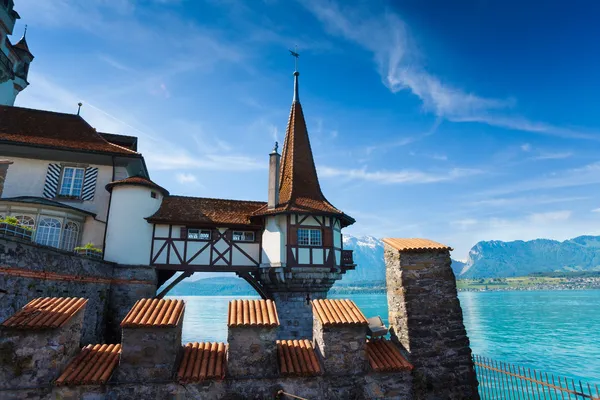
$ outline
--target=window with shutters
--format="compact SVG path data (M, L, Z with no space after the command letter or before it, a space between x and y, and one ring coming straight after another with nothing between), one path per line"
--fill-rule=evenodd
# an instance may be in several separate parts
M64 167L63 172L62 180L59 192L59 196L72 197L81 197L83 183L85 172L85 168L68 167Z
M254 242L255 238L254 232L250 231L233 231L232 235L232 239L233 241L242 242Z
M297 239L298 245L305 246L322 246L322 233L320 229L299 228L297 232Z
M40 244L55 247L59 247L61 230L61 221L55 218L47 217L41 217L38 226L36 233L36 237L35 241Z
M211 238L211 230L205 229L187 229L187 238L189 239L206 240L210 240Z
M78 238L79 234L79 226L76 222L70 221L65 224L62 236L61 248L68 251L73 251L77 243Z

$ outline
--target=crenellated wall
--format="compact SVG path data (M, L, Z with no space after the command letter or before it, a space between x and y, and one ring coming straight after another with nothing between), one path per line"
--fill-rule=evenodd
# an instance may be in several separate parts
M0 236L0 322L13 314L31 300L38 297L84 297L88 302L81 342L85 344L119 340L120 336L119 324L125 314L138 299L154 296L156 289L156 273L153 268L136 266L132 267L119 265L83 257L69 252L17 239Z

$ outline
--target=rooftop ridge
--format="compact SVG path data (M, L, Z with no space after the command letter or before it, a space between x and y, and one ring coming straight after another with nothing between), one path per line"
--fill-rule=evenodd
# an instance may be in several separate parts
M228 313L228 327L239 327L243 326L247 327L254 326L258 326L275 327L280 325L280 324L275 303L271 300L251 300L246 299L242 300L233 300L229 302Z
M399 251L413 251L436 250L447 250L451 251L454 250L450 247L432 240L419 238L383 238L382 241L395 249Z
M223 379L225 376L225 366L226 360L227 344L220 342L191 342L182 347L183 355L180 362L177 374L177 380L181 383L199 382L208 379Z
M157 328L173 327L177 326L183 314L185 306L184 300L164 299L142 299L137 301L126 316L121 323L121 328L146 328L150 327Z
M247 200L229 199L225 198L203 197L193 196L175 195L171 195L168 197L175 198L183 198L196 199L215 200L219 200L235 202L257 203L262 204L266 204L267 202L265 201L251 200Z
M353 325L357 326L364 325L368 325L368 322L364 315L352 300L346 299L317 299L312 301L313 312L316 315L323 326L334 326Z
M9 328L22 329L50 329L62 327L87 304L88 300L84 298L66 297L68 298L55 298L48 297L34 299L2 323L2 326Z
M302 339L298 340L276 340L279 362L280 374L284 376L313 376L321 374L321 367L311 341L307 339Z
M98 344L94 345L90 344L81 349L80 353L72 359L58 379L54 382L56 386L67 385L80 385L105 384L109 379L119 362L121 351L121 344Z

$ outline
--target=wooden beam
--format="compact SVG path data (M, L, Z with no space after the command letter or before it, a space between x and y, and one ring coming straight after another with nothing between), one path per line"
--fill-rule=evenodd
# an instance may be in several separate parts
M174 280L164 289L158 294L154 297L157 299L162 299L170 290L184 279L191 276L194 272L190 271L185 271L187 272L184 272Z
M158 270L169 270L189 272L254 272L258 272L259 267L250 265L244 266L210 265L192 265L154 264L153 266Z

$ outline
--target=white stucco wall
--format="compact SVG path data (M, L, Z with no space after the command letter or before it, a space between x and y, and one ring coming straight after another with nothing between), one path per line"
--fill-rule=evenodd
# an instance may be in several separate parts
M3 192L1 197L6 198L20 196L33 196L42 197L47 173L48 165L52 163L61 164L61 161L51 160L42 160L7 156L0 154L0 159L6 159L13 162L8 169ZM55 200L74 207L95 213L98 220L105 221L107 213L110 195L105 189L105 185L109 183L112 179L112 166L106 165L100 165L84 164L89 166L98 168L98 175L96 183L96 188L93 200L89 201L68 200L56 199Z
M284 264L286 257L285 244L286 246L287 224L286 215L278 215L276 216L269 216L265 218L265 229L262 236L262 253L263 251L262 263L266 265L271 264Z
M113 187L110 212L108 220L105 249L105 260L131 265L149 265L152 239L153 226L144 219L154 214L162 203L162 195L158 191L156 200L150 196L152 189L140 186L126 185Z

